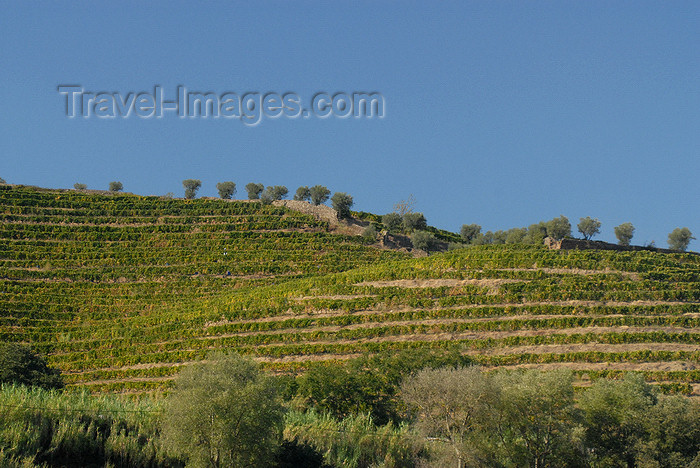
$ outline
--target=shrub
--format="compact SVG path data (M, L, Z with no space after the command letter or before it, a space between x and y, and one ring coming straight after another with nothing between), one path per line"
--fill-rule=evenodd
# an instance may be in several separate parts
M123 185L121 182L117 181L113 181L109 183L109 191L114 192L118 192L123 190Z
M363 238L364 238L368 240L375 241L377 236L377 231L376 227L372 224L370 224L364 229L362 234Z
M27 346L14 343L0 343L0 383L19 384L29 386L35 386L47 389L60 389L64 386L60 370L48 367L46 360L42 357L36 354Z
M220 198L225 199L231 199L236 192L236 183L229 181L221 182L217 183L216 187L218 191Z
M571 225L569 221L565 216L561 215L560 217L550 220L546 225L546 231L548 236L556 240L561 240L565 238L571 236Z
M398 213L392 212L382 216L382 222L388 231L393 233L400 232L403 224L401 217Z
M262 192L264 188L264 185L259 183L251 183L246 184L245 188L247 192L248 199L252 200L259 199Z
M615 236L617 237L619 246L620 245L626 246L630 245L630 242L633 237L635 229L631 223L627 222L614 228Z
M600 233L601 222L597 219L594 219L590 217L586 217L584 218L580 218L580 221L577 226L579 232L583 235L584 239L589 240L595 235Z
M476 224L470 224L468 225L466 224L461 226L460 234L461 238L467 243L471 243L481 232L481 226Z
M310 196L311 200L314 205L320 205L326 202L330 195L330 190L324 186L316 185L310 188Z
M293 199L299 201L309 201L311 198L311 192L308 186L300 186L296 191L295 195L294 195Z
M423 230L427 229L427 223L426 219L422 213L415 213L411 212L403 215L403 223L404 229L408 231L419 230Z
M200 180L194 179L187 179L182 182L185 192L185 199L194 199L198 190L201 187L202 183Z
M85 190L87 189L87 185L83 183L75 183L73 187L74 187L75 190Z
M411 236L411 241L414 248L421 250L428 251L434 247L435 241L434 235L426 231L415 231Z
M674 229L668 236L668 244L670 249L680 251L685 251L689 245L690 241L695 239L692 235L691 231L686 227Z
M337 211L339 219L348 218L350 217L350 209L354 203L352 196L346 193L342 192L336 192L331 199L332 207Z

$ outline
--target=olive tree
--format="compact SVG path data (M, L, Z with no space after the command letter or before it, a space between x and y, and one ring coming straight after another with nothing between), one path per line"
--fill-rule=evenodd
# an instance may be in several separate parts
M327 187L320 185L316 185L310 188L310 196L311 200L314 205L320 205L326 202L330 195L330 191Z
M635 229L632 223L626 222L614 228L614 233L618 240L618 245L626 246L630 245L630 242L633 237Z
M269 466L280 443L283 421L283 410L278 393L278 385L272 376L264 375L253 361L235 354L218 356L210 362L188 366L178 375L174 388L165 401L162 433L165 446L175 452L187 457L187 466L206 467L248 467Z
M534 369L524 371L500 372L494 377L500 390L500 398L497 405L498 416L489 421L494 429L493 433L499 435L504 466L528 466L532 467L561 466L582 466L583 453L581 453L579 416L574 403L573 372L565 369L542 372Z
M560 217L550 220L546 225L546 231L548 236L558 241L570 236L571 236L571 225L569 221L565 216L561 215Z
M74 185L74 189L77 190L85 190L87 189L87 185L83 183L75 183Z
M696 239L692 235L691 231L686 227L674 229L668 236L668 244L670 249L680 251L685 251L688 247L690 241Z
M118 192L123 190L123 185L121 182L117 181L113 181L109 183L109 191L114 192Z
M29 386L35 386L47 389L62 389L64 385L60 370L49 367L45 359L33 352L29 346L9 342L4 343L0 343L0 384L17 384Z
M342 192L336 192L331 199L333 209L337 210L338 217L339 219L348 218L350 217L350 209L354 203L352 196L346 193Z
M416 427L425 438L442 443L435 446L439 449L441 444L446 444L451 453L443 454L438 453L439 459L435 461L441 466L454 466L451 461L457 461L456 466L463 466L467 463L477 466L483 463L477 463L481 458L476 441L482 437L484 425L493 417L499 391L493 384L492 379L476 366L461 368L425 369L406 379L401 387L401 393L410 410L416 415Z
M264 185L260 183L251 183L246 184L245 188L247 192L248 199L251 200L259 199L261 194L264 189Z
M185 189L185 199L194 199L198 190L201 187L202 183L199 179L187 179L183 180L182 184Z
M471 243L481 232L481 226L477 224L465 224L461 226L460 234L461 238L467 243Z
M299 201L309 201L311 198L311 192L308 186L300 186L296 191L295 195L294 195L293 199Z
M411 236L411 241L414 248L428 252L434 246L435 242L435 238L432 233L425 231L415 231Z
M400 232L402 228L403 224L401 216L397 212L392 212L382 216L382 222L388 231L393 233Z
M414 212L404 213L402 221L403 223L404 229L408 231L419 230L425 230L427 227L427 221L425 217L422 213Z
M236 184L230 181L221 182L217 183L216 187L218 191L220 198L225 199L231 199L236 192Z
M523 244L528 231L526 228L510 228L506 233L505 244Z
M541 222L533 224L527 228L527 232L523 239L524 244L537 245L542 245L544 240L547 235L547 223L543 221L539 221Z
M586 217L584 218L580 218L580 221L577 226L578 231L582 234L585 240L589 240L595 235L600 233L601 222L597 219L594 219L590 217Z

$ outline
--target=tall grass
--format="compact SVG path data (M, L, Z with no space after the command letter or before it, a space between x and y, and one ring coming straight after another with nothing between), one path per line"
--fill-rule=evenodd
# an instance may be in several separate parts
M183 466L181 462L167 455L160 447L158 421L160 403L152 400L133 401L110 395L96 396L86 393L64 393L20 386L2 385L0 389L0 466L92 466L138 467Z

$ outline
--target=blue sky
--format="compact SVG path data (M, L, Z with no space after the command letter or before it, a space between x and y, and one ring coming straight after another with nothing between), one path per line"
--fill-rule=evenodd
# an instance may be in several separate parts
M3 2L0 8L0 85L0 176L9 182L67 188L78 182L103 190L111 180L121 180L126 191L142 194L182 193L181 180L194 177L204 181L199 195L216 195L215 182L231 180L238 184L240 197L248 181L290 187L319 184L354 195L356 209L382 214L391 211L393 204L412 193L431 224L456 232L463 223L477 223L490 230L522 226L564 214L575 224L581 216L598 217L604 225L600 239L614 241L613 227L628 220L638 228L633 243L655 242L663 247L672 228L686 226L700 235L700 5L696 2L486 2L256 2L47 2L41 3ZM230 119L179 119L173 114L160 119L67 118L60 84L80 84L87 92L146 93L159 84L170 98L179 84L196 91L229 92L296 92L305 103L316 92L381 92L386 102L384 119L264 119L255 127Z

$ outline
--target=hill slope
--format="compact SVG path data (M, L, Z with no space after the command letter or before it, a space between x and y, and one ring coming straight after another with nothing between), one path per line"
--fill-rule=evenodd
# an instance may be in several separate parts
M191 202L132 196L104 197L13 188L0 191L6 222L0 227L1 329L3 339L29 342L64 371L70 384L95 390L140 391L167 386L182 365L204 359L213 348L232 348L255 357L278 371L301 369L313 361L351 358L361 353L415 347L442 348L456 346L486 366L569 366L584 378L611 375L623 370L642 370L649 379L688 393L700 382L700 257L694 255L601 251L557 251L525 246L479 246L418 259L369 247L358 237L328 235L323 224L302 214L256 203L198 200Z

